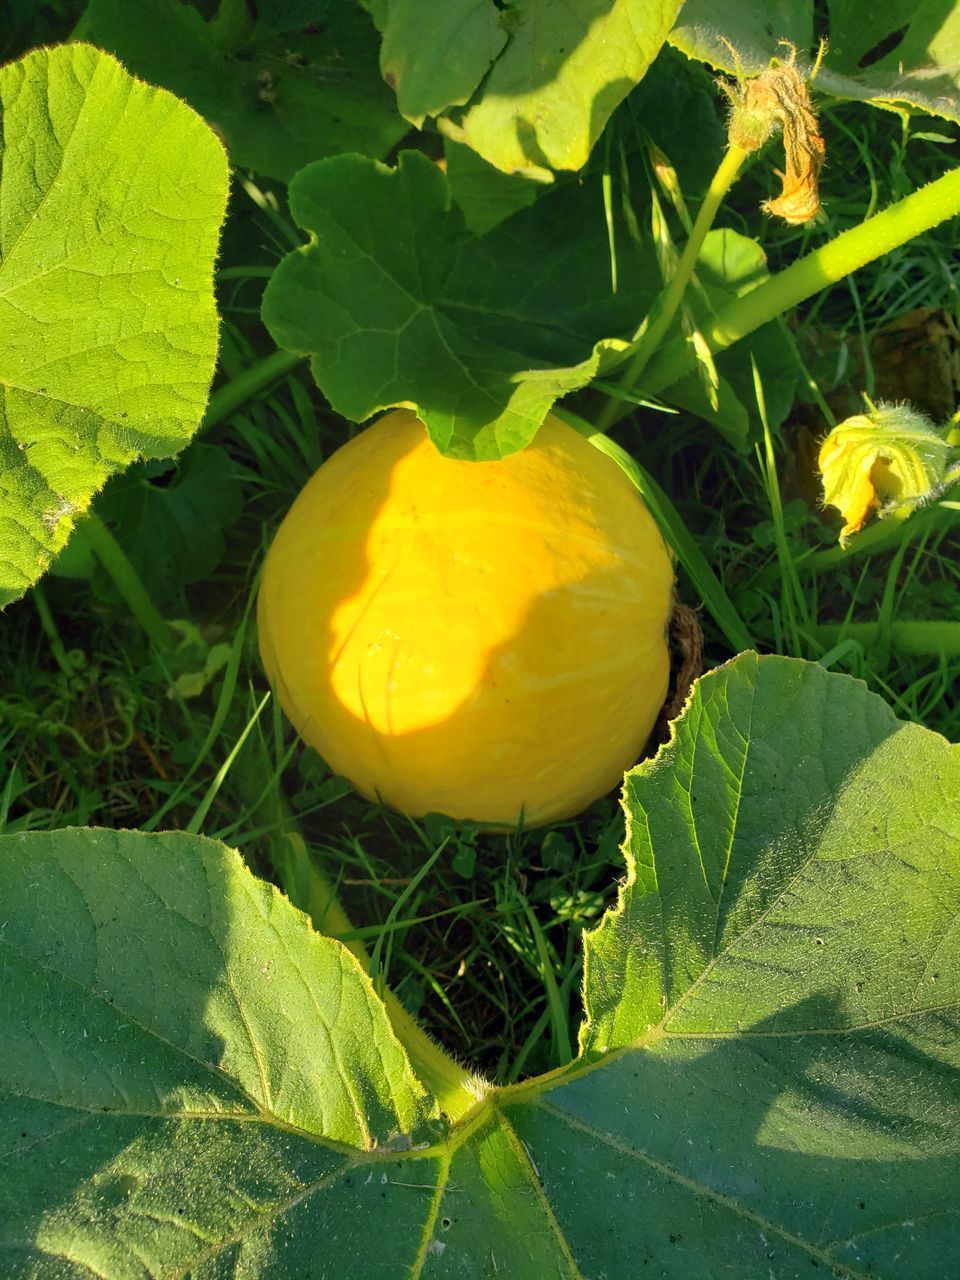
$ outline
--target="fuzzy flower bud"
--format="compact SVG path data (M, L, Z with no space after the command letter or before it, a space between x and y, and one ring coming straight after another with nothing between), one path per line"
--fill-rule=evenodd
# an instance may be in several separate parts
M860 530L873 510L883 517L905 516L934 495L944 483L951 449L943 435L923 415L906 406L881 405L839 423L823 441L818 462L823 481L825 505L837 507L845 522L840 534L840 544L845 546L851 534Z

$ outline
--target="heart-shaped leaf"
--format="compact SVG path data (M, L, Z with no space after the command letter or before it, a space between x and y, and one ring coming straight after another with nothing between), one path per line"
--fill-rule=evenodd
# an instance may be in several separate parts
M358 422L392 405L413 405L442 451L464 457L497 458L529 443L555 399L593 378L605 340L636 324L656 285L652 255L629 242L623 244L617 293L611 288L608 239L597 183L557 190L481 239L469 234L441 170L419 152L403 152L395 171L358 156L334 157L307 167L290 184L291 208L299 224L312 233L311 244L290 254L277 268L264 294L263 318L279 346L311 355L314 377L335 410ZM550 271L543 270L545 243L550 245Z

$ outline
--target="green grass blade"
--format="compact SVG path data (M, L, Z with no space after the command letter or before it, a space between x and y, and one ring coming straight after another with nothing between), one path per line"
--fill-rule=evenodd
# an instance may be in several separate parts
M225 723L236 689L250 609L253 597L251 596L232 642L213 718L207 733L195 759L175 790L161 806L140 828L145 831L155 831L168 812L180 802L189 784L210 753Z
M232 765L271 696L269 692L263 696L225 761L218 771L189 823L185 829L190 834L199 834L209 811Z
M564 1065L572 1060L573 1054L569 1033L569 1020L566 1008L559 991L545 937L536 916L525 897L522 897L523 907L537 950L540 971L546 995L547 1007L558 1065Z

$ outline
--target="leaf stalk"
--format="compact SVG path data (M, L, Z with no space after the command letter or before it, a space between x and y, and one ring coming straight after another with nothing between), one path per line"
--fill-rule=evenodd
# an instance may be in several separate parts
M753 331L863 267L960 213L960 170L956 168L818 248L720 311L704 328L703 333L712 354L720 353ZM656 395L686 375L692 362L685 337L676 337L657 355L646 371L641 386L646 395Z
M199 433L205 432L227 419L242 406L290 372L306 358L300 354L278 349L226 382L211 395Z
M299 833L291 829L295 823L287 812L284 819L287 850L276 861L283 887L288 896L309 915L317 931L340 941L356 958L367 973L374 977L370 956L338 898L334 888L318 865ZM461 1067L422 1030L391 989L379 982L376 988L386 1007L393 1029L406 1050L416 1074L437 1097L444 1112L453 1121L459 1120L475 1106L478 1100L477 1090L471 1087L473 1076Z
M901 621L890 624L888 637L882 624L877 622L847 622L821 625L816 628L816 634L821 643L832 646L844 640L853 640L868 649L876 642L888 638L892 649L898 653L925 656L960 657L960 622L942 621Z

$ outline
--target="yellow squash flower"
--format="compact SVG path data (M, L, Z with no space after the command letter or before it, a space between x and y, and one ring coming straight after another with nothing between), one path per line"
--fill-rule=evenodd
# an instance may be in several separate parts
M908 407L880 405L837 424L822 443L818 463L824 486L824 504L838 508L845 522L840 534L840 544L845 546L851 534L860 530L872 512L877 511L882 516L905 516L936 493L944 482L951 449L943 435L921 414Z

